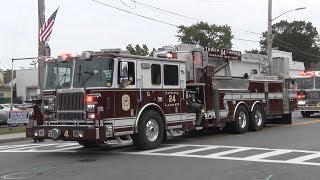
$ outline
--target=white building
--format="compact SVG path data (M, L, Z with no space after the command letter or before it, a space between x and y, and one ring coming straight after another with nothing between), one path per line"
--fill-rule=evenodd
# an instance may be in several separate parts
M24 69L16 70L16 83L17 93L17 97L21 97L23 102L27 100L35 99L37 97L38 79L38 70L37 68L34 68L30 69Z

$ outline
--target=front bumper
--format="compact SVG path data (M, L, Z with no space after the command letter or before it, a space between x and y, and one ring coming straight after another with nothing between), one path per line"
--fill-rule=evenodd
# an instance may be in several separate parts
M37 125L39 126L35 126L28 128L26 128L26 136L27 138L40 139L52 139L56 140L73 141L83 141L81 140L88 141L105 141L106 139L105 127L101 126L102 127L86 126L85 126L63 125ZM53 138L52 131L53 129L57 129L61 132L60 134L57 138ZM83 134L83 136L79 135L82 130Z
M320 111L320 106L298 106L296 110L299 111Z

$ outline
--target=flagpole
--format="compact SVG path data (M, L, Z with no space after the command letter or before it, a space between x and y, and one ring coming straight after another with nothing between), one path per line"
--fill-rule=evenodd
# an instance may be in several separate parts
M42 27L45 21L45 0L38 0L38 57L42 57L46 56L45 46L45 42L40 40L39 36L41 27ZM38 99L44 100L43 99L43 90L44 70L45 62L39 58L38 59L38 89L37 91L38 95ZM41 103L41 112L43 109L43 103Z

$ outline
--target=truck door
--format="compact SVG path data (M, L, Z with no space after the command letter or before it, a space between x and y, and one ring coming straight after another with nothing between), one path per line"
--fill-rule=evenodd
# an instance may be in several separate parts
M143 106L153 103L151 104L156 104L160 107L162 108L163 104L162 85L162 75L161 71L162 67L160 62L154 61L155 62L150 61L146 62L145 60L141 61L137 61L137 68L139 68L139 70L137 73L137 83L139 104L139 108L140 110Z
M119 88L116 88L114 94L114 99L115 117L114 124L116 131L125 131L125 129L133 128L133 125L135 121L135 117L137 112L137 104L138 100L137 93L137 80L136 60L128 60L126 59L122 60L120 59L118 64L117 83L119 86ZM129 129L132 130L134 129Z
M181 126L182 114L181 115L182 110L181 107L182 99L182 91L181 87L186 85L185 84L185 74L181 74L180 65L178 62L173 63L165 62L167 63L162 63L163 71L163 93L164 103L163 108L166 115L168 128L170 128L170 126Z

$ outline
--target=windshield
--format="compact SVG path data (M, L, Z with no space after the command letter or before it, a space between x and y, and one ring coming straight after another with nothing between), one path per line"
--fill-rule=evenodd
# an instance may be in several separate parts
M47 62L46 65L46 76L45 89L66 89L71 87L72 74L73 68L73 62L71 61L56 61L54 62Z
M313 89L314 85L314 78L312 77L310 78L297 78L296 81L298 90L299 89Z
M112 83L113 74L114 60L109 58L107 59L102 59L84 60L86 59L76 61L75 70L74 88L75 87L111 87Z

